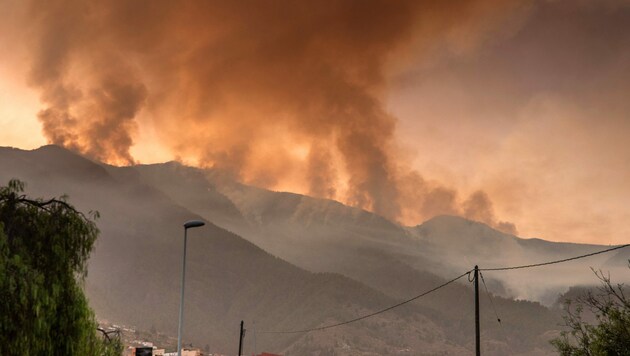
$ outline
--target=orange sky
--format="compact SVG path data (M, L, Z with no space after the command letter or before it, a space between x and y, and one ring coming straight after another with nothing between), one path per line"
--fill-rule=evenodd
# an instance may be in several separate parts
M552 240L610 244L630 241L630 142L630 101L630 4L626 1L484 1L419 4L412 2L391 8L387 2L363 2L360 8L351 1L330 2L330 9L274 2L263 10L221 4L213 8L173 8L159 1L140 22L124 2L67 12L82 7L71 1L56 1L49 11L67 17L46 16L16 0L0 0L6 17L0 27L0 145L32 149L48 142L60 143L96 158L124 164L127 156L144 163L174 159L226 169L246 181L274 189L295 191L333 198L377 211L412 225L437 213L459 213L500 227L502 222L513 223L520 236ZM222 14L218 17L205 18L204 11ZM39 112L47 108L56 110L46 117ZM23 31L22 21L30 21L30 31ZM291 21L282 11L295 14ZM93 19L82 23L87 12Z

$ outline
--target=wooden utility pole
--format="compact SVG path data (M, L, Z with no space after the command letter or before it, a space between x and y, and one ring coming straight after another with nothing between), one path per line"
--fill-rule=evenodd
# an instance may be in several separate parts
M475 299L474 297L475 303L475 326L476 348L476 356L481 356L480 347L480 328L479 305L479 287L478 282L479 272L478 267L479 266L475 265L474 270L474 289Z
M244 337L245 332L244 327L244 321L241 321L240 326L239 345L239 347L238 356L242 356L242 345Z

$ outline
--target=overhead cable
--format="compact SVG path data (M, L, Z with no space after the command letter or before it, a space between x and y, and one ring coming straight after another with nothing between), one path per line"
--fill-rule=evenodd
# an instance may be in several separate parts
M315 331L319 331L344 325L363 320L368 318L388 311L418 299L429 294L438 290L470 274L472 270L466 272L434 288L401 302L381 310L371 313L346 321L328 325L309 329L298 330L282 331L261 331L257 333L274 334L284 334L305 333Z
M388 311L418 299L442 288L460 279L465 276L470 276L470 273L474 270L470 270L434 288L406 300L391 306L372 313L367 314L347 321L337 323L314 328L297 330L275 331L259 331L258 334L286 334L305 333L315 331L319 331L344 325L356 322ZM499 271L521 269L543 266L561 263L584 258L617 250L630 246L630 244L624 244L604 250L578 256L552 261L534 264L516 266L493 268L479 268L479 271ZM500 324L500 319L497 314L497 319ZM485 281L483 281L484 285L485 287ZM486 292L488 292L486 286Z
M620 249L630 246L630 244L624 244L604 250L582 255L564 259L553 261L535 264L524 265L507 267L493 268L480 268L479 271L499 271L520 269L536 267L555 264L584 258L596 255L601 254Z
M501 319L498 314L495 307L493 300L489 292L482 273L479 273L480 277L485 289L486 293L491 305L494 312L497 320L500 325L501 323Z

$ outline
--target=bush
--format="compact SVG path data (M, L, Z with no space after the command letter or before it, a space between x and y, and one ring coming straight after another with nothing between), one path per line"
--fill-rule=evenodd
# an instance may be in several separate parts
M589 291L583 296L577 298L573 301L569 300L565 301L566 311L565 322L571 331L561 333L561 337L553 340L552 343L559 353L564 356L575 356L624 355L630 355L630 300L627 298L622 284L613 285L609 277L600 272L594 272L601 281L601 285L595 292ZM585 321L583 315L584 310L594 314L596 322L592 324Z

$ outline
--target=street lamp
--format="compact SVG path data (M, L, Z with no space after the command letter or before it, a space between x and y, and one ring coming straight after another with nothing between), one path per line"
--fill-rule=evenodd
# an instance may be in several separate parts
M206 224L202 221L196 220L192 220L187 222L183 225L185 230L184 237L184 245L182 265L181 291L180 304L179 320L178 331L178 344L177 348L178 356L181 356L182 340L183 313L184 303L185 269L186 271L186 256L187 234L187 230L190 228L200 227Z

